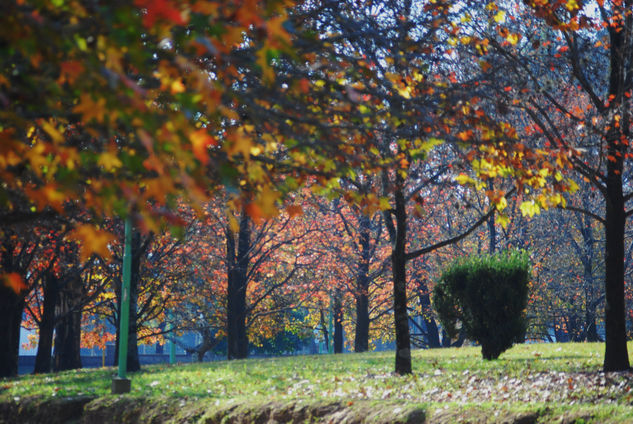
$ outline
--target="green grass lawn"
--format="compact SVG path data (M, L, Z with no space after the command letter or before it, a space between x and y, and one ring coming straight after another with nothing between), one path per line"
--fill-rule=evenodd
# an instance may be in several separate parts
M413 353L413 375L400 377L393 374L394 353L390 352L256 359L170 366L147 366L141 372L130 375L132 382L131 396L141 397L172 398L189 402L202 399L222 405L232 402L249 403L277 401L311 400L354 402L361 401L420 404L430 413L440 414L444 411L462 411L475 408L491 415L507 412L534 411L545 417L573 414L593 422L633 422L633 373L601 373L604 344L569 344L520 344L501 355L499 360L486 362L481 359L479 347L451 349L417 350ZM111 378L116 373L114 368L84 370L0 380L0 401L15 401L30 397L109 396Z

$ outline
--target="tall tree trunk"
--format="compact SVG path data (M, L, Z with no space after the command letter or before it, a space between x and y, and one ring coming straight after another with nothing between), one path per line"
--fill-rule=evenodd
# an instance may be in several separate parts
M53 342L53 336L55 325L55 311L59 295L60 288L58 279L53 272L46 273L43 290L43 299L42 314L39 327L38 347L35 362L34 373L46 373L51 371L51 358Z
M613 155L616 161L606 161L607 167L606 219L605 228L605 355L603 367L604 371L624 371L630 368L627 349L625 310L624 269L625 204L622 189L622 157L616 144L619 138L618 132L612 131L617 138L610 141L609 155Z
M356 318L355 328L354 349L355 352L364 352L368 350L369 346L368 342L369 338L369 326L370 322L369 313L369 300L365 290L365 292L358 293L355 300ZM359 287L362 284L358 284Z
M24 298L22 294L17 294L11 289L0 283L0 323L0 338L1 342L0 353L0 378L17 376L18 372L18 362L19 352L20 330L24 305Z
M248 340L246 332L246 306L247 272L250 250L250 220L246 212L242 211L236 250L236 242L234 234L231 230L227 228L227 274L228 278L227 297L227 359L242 359L248 357Z
M71 290L64 290L60 292L58 315L60 317L55 328L54 371L60 371L81 368L80 344L81 330L81 311L77 311L73 310L73 295Z
M330 337L327 322L326 324L325 313L323 308L319 309L320 317L320 323L321 331L323 335L325 347L326 347L326 351L329 351L330 342L329 337Z
M585 320L585 325L587 330L586 333L586 341L591 342L597 342L601 341L597 331L596 318L596 310L595 303L591 302L593 303L588 304L586 311Z
M368 350L369 328L370 321L369 312L369 298L368 294L369 288L369 264L371 252L370 241L370 220L367 215L361 214L359 225L360 240L359 244L361 249L356 279L355 307L356 313L356 318L354 342L354 352L364 352Z
M395 192L395 216L396 224L395 239L392 244L392 262L394 301L394 315L396 339L396 347L395 372L401 375L410 374L412 370L411 361L410 336L407 308L406 279L406 242L407 228L405 202L402 178L397 174L396 178L397 180Z
M341 299L341 293L339 289L335 290L333 305L334 332L333 336L334 348L334 353L343 353L343 326L342 322L343 318L343 311Z
M605 224L605 346L604 371L624 371L630 368L627 349L624 280L624 237L626 224L625 205L622 182L623 164L630 139L629 127L630 121L628 101L624 97L625 92L631 89L631 75L633 65L629 56L631 39L633 35L633 17L629 14L633 6L633 1L626 0L622 6L622 12L627 11L628 15L624 18L624 27L608 29L610 38L610 69L608 93L612 96L612 111L615 115L610 122L606 138L607 167L605 201L606 205Z
M438 327L432 316L432 307L429 294L429 290L425 280L420 280L418 283L418 295L419 303L426 331L426 343L429 348L437 348L441 347Z

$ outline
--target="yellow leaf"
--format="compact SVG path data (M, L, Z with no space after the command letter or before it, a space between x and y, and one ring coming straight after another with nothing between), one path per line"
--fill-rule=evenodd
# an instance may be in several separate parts
M425 140L425 141L420 144L420 148L426 152L430 152L433 148L434 147L443 144L443 140L436 138L432 137Z
M106 55L106 67L120 73L123 73L123 67L121 62L123 57L123 52L116 48L110 46L107 48Z
M566 7L569 11L573 11L577 9L579 9L579 5L577 1L575 0L568 0L566 3Z
M103 167L106 171L111 172L119 168L123 165L122 163L116 154L111 152L105 152L100 154L99 158L97 162L99 166Z
M265 186L262 190L257 197L257 205L260 207L262 216L265 218L271 218L277 215L278 211L276 204L277 200L280 196L279 193L273 190L269 186Z
M239 128L229 137L229 141L226 145L226 149L228 154L232 156L241 153L244 159L250 159L250 154L251 148L253 145L252 141L250 137L247 133L244 128Z
M78 224L75 228L69 235L70 238L79 242L80 246L80 260L85 263L92 255L96 253L107 259L111 257L111 253L108 247L108 245L114 241L115 237L110 232L96 228L92 225L86 224Z
M495 206L498 211L503 211L507 206L507 202L506 198L502 196L495 202Z
M267 58L267 50L269 50L265 47L256 52L256 57L257 55L256 63L261 67L263 80L268 83L272 83L275 79L275 75L274 71Z
M507 227L509 223L509 218L503 213L497 215L496 222L500 224L504 229L507 228Z
M178 79L173 81L170 85L170 90L171 94L178 94L184 92L186 89L183 83L180 79Z
M228 215L229 226L232 232L233 231L235 233L239 232L239 224L236 218L232 212L229 212Z
M513 45L516 45L520 39L520 34L512 33L510 33L506 38L509 43Z
M398 92L400 95L401 96L406 99L410 99L411 98L412 88L409 86L405 86L401 87L396 87Z
M82 115L82 121L87 122L93 119L100 123L104 121L105 110L106 102L104 98L100 98L97 102L94 101L89 93L83 93L80 97L80 101L78 105L73 108L73 113L78 113Z
M497 23L501 23L505 22L506 11L500 10L495 14L494 19Z
M526 216L532 217L536 214L540 213L540 208L538 204L537 204L532 200L528 201L524 201L520 206L520 209L523 215Z
M473 181L473 179L471 177L464 173L460 173L455 179L460 185L465 185L468 183L472 183Z
M64 141L64 137L61 132L57 129L52 121L51 122L44 120L40 121L40 125L44 130L51 138L54 143L61 143Z

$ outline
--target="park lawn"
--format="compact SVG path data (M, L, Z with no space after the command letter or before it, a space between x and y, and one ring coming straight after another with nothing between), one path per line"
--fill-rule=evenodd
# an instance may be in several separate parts
M394 352L356 354L301 356L190 364L147 366L140 372L132 374L132 398L170 399L185 403L204 401L221 407L230 404L264 404L268 402L321 401L335 401L345 405L375 403L397 408L401 405L416 405L424 409L428 416L449 416L448 423L456 417L475 417L474 410L491 421L508 413L535 412L541 422L557 421L562 416L575 418L567 422L633 422L633 373L601 373L601 367L604 345L593 343L567 343L563 344L520 344L502 354L499 360L483 361L478 347L419 350L413 352L413 375L402 377L393 374ZM110 397L110 381L115 372L115 368L102 368L23 377L0 381L0 402L19 402L29 398Z

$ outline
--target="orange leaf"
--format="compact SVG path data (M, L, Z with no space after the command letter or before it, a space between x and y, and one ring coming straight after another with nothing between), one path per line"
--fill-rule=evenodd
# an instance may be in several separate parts
M83 72L84 68L82 63L74 60L64 61L65 62L60 63L60 75L58 81L60 83L68 82L69 84L73 84L81 73Z
M249 203L245 208L247 213L252 219L255 223L261 223L262 219L262 211L259 205L255 203Z
M217 141L211 136L208 133L205 129L200 129L190 134L190 140L192 145L192 149L195 157L204 165L208 164L209 160L208 151L208 147L217 145Z
M471 131L463 131L457 134L458 138L463 141L467 141L470 139L471 135Z
M286 212L292 217L296 216L301 215L303 214L303 210L301 206L302 205L290 205L286 207Z
M6 286L13 290L15 293L19 294L23 290L27 288L27 286L24 282L21 276L15 272L4 274L3 278Z

